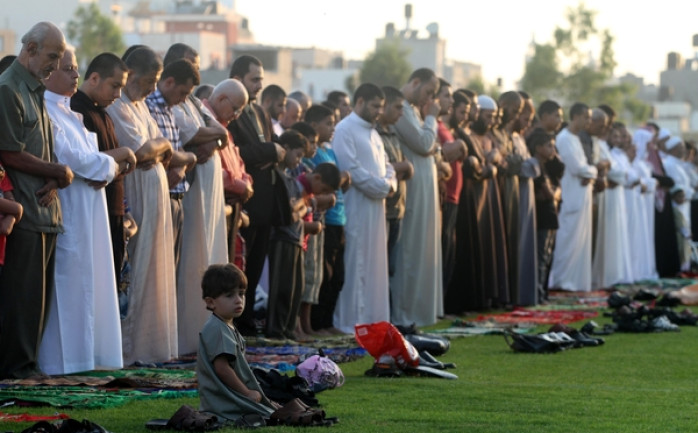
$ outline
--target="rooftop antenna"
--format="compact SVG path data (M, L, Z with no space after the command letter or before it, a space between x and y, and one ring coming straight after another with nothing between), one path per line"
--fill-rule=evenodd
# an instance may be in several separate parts
M405 30L409 31L410 27L410 21L412 17L412 4L405 4L405 6L404 10L406 22L406 26Z

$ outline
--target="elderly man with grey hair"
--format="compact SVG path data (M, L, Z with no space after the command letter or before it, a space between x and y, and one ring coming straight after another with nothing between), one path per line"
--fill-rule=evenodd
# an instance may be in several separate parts
M39 343L43 334L53 282L56 235L62 231L62 218L56 189L66 187L72 182L73 174L69 167L54 162L53 139L51 125L43 103L44 88L41 81L57 69L66 47L64 36L54 24L40 21L22 39L22 47L18 57L0 78L0 157L14 186L15 199L24 207L25 215L7 238L5 263L0 280L0 362L0 378L23 378L41 374L37 363Z

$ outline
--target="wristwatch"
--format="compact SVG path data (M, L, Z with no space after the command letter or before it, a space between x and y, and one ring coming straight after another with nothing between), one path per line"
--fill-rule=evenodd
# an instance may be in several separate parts
M220 150L223 146L223 143L221 139L218 139L217 142L217 146Z

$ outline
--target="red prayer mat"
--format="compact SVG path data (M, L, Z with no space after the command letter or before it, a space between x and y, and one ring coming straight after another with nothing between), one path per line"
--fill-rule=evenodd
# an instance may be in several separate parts
M69 419L69 415L62 413L57 413L54 415L34 415L26 413L20 414L12 414L0 412L0 422L29 422L46 421L64 419Z
M497 314L483 315L478 316L474 321L480 321L491 320L502 323L519 323L526 322L540 324L546 324L569 323L592 318L598 316L598 311L581 310L558 310L546 311L534 310L523 308L516 308L514 311Z

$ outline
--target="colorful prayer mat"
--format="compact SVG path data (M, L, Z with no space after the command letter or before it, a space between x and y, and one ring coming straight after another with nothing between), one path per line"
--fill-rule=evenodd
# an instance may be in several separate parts
M504 323L520 323L525 322L539 324L544 324L569 323L592 318L598 316L598 311L580 310L564 310L542 311L534 310L526 308L518 308L510 312L496 314L482 315L478 316L474 321L476 322L489 320Z

